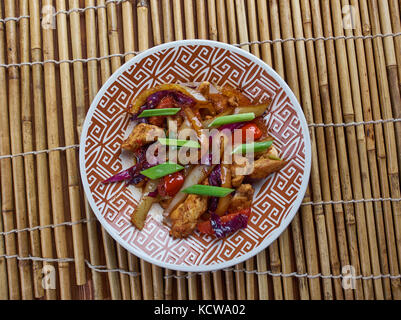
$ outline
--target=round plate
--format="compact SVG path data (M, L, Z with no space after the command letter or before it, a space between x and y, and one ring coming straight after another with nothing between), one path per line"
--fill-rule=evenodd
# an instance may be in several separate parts
M95 214L105 229L116 241L133 254L149 262L165 268L183 271L196 272L210 271L228 267L247 260L271 244L289 224L298 210L304 195L310 175L311 149L308 127L300 105L291 90L275 71L262 61L244 50L219 42L199 40L189 40L164 44L145 51L128 62L115 72L98 93L91 106L84 125L80 148L80 166L82 181L87 198ZM251 217L247 228L221 240L195 233L187 239L173 239L169 234L169 229L149 215L144 229L140 232L131 225L130 217L140 198L140 192L126 187L125 183L101 184L104 180L126 168L120 149L122 142L132 127L127 113L129 102L145 89L164 83L186 83L208 81L221 86L228 85L241 89L255 104L272 98L272 104L265 118L270 136L274 137L276 146L279 150L281 157L289 161L285 168L256 185Z

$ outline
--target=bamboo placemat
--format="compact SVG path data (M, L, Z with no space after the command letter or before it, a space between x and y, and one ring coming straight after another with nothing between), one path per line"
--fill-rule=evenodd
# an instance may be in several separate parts
M396 0L146 0L0 0L0 134L1 215L0 224L0 299L401 299L401 201L399 168L401 164L401 45L400 2ZM99 225L83 195L78 168L78 143L86 111L101 85L123 63L149 47L165 42L194 38L212 39L237 45L261 58L284 77L301 103L310 127L313 154L311 180L302 206L292 223L276 242L257 256L235 267L215 272L198 274L165 270L140 260L118 245Z

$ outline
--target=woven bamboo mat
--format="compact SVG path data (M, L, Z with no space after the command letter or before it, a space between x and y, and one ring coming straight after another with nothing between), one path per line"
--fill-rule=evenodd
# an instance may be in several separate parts
M399 169L401 162L401 49L400 2L396 0L154 0L147 1L120 0L0 0L0 150L1 200L0 239L0 299L348 299L401 299L401 203ZM146 48L162 43L187 38L206 38L234 44L262 58L284 77L300 101L310 127L313 157L310 185L300 210L290 226L274 244L254 258L230 269L202 274L176 272L153 266L129 254L111 239L99 225L84 198L78 170L78 142L86 111L101 85L120 65Z

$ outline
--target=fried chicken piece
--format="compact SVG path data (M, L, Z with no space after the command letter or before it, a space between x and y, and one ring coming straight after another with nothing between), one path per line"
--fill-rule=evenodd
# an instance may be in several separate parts
M233 159L233 163L231 166L231 182L233 187L238 188L242 183L246 175L248 175L252 173L253 168L251 163L249 162L248 158L238 155L236 155Z
M230 108L235 108L239 106L244 106L251 105L251 101L239 90L228 86L219 88L220 93L214 94L208 94L208 98L212 103L217 113L221 113Z
M236 191L231 201L228 211L230 213L234 213L240 211L244 209L250 208L253 200L254 191L253 187L249 184L242 184Z
M249 178L256 179L263 179L271 174L280 170L287 164L287 162L279 158L277 148L271 147L258 159L254 163L254 169Z
M217 113L221 113L228 109L229 107L229 106L228 102L229 98L221 94L210 94L209 97L209 99L213 105Z
M208 197L190 194L185 201L181 204L171 213L170 218L173 224L170 231L171 236L175 238L184 238L189 236L196 228L199 218L205 213L207 209Z
M243 106L251 105L252 104L250 100L239 90L235 88L233 88L229 86L225 86L220 89L222 94L230 99L229 100L230 105L236 107L240 105Z
M144 145L156 141L158 136L164 136L164 130L156 126L148 124L142 123L136 126L126 141L124 141L122 145L122 149L133 152Z
M210 82L205 81L203 82L199 85L199 86L197 90L205 97L208 98L210 93Z

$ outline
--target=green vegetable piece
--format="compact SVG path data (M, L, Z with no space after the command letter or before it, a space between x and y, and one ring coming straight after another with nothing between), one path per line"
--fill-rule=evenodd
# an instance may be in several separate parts
M209 124L209 127L217 127L228 124L251 121L255 119L255 113L245 113L241 114L229 115L225 116L217 117L213 122Z
M239 154L249 152L257 153L258 152L264 151L271 147L273 145L273 141L266 141L264 142L256 142L248 144L243 144L238 146L233 150L232 154Z
M137 117L140 118L156 116L164 116L175 115L182 109L178 108L165 108L163 109L151 109L145 110Z
M224 197L235 191L234 189L220 187L203 185L194 185L192 186L187 188L182 191L184 193L190 194L194 194L208 196L220 197Z
M199 143L197 141L189 140L170 139L163 138L159 138L158 141L163 145L171 146L184 147L193 148L197 148L199 149L201 147Z
M164 163L148 169L141 171L141 174L151 179L152 180L158 179L173 173L180 171L184 169L184 167L178 164L174 163Z
M281 161L283 160L281 158L274 155L269 155L268 158L272 160Z

